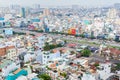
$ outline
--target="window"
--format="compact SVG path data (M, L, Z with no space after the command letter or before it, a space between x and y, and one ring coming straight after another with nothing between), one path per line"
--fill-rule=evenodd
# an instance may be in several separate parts
M46 56L43 57L46 58Z
M9 49L7 52L8 53L10 53Z

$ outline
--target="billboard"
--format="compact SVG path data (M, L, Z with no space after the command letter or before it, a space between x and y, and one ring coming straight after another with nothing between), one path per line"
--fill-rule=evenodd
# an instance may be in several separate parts
M40 22L40 19L31 19L32 22Z
M74 35L76 34L76 29L71 29L71 34Z
M90 23L90 21L89 20L85 20L83 21L85 25L89 25Z

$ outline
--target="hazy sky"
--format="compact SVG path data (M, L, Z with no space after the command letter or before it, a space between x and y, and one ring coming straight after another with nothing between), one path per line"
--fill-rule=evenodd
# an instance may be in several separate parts
M33 4L40 4L42 6L58 6L71 5L75 5L75 4L83 6L103 6L107 5L105 6L111 5L115 3L120 3L120 0L0 0L0 6L9 6L11 4L18 4L24 6L29 6Z

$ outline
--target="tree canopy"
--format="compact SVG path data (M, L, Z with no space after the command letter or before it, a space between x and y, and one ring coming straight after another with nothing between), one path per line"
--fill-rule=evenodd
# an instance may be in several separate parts
M85 57L89 57L91 55L91 51L87 49L85 49L80 52L82 53L81 56Z
M39 77L37 78L42 78L44 80L52 80L51 77L47 74L42 74L37 76Z

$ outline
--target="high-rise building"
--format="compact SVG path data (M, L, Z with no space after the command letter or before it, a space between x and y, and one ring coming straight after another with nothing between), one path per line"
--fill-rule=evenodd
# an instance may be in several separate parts
M20 9L20 5L10 5L10 9L15 9L16 10Z
M25 15L29 15L31 12L31 8L27 7L25 9Z
M40 4L34 4L33 7L35 9L40 9Z
M20 8L21 10L20 5L12 4L14 5L10 5L9 9L10 7L10 13L15 14L19 14L20 12Z
M23 19L24 18L26 17L25 8L22 8L21 11Z
M107 12L107 17L112 19L117 17L117 10L115 9L109 9L108 14Z
M45 8L43 12L44 16L48 16L50 14L49 9L46 8L46 10Z
M78 9L79 7L79 5L72 5L72 9Z
M115 9L120 9L120 3L115 3L114 5Z

